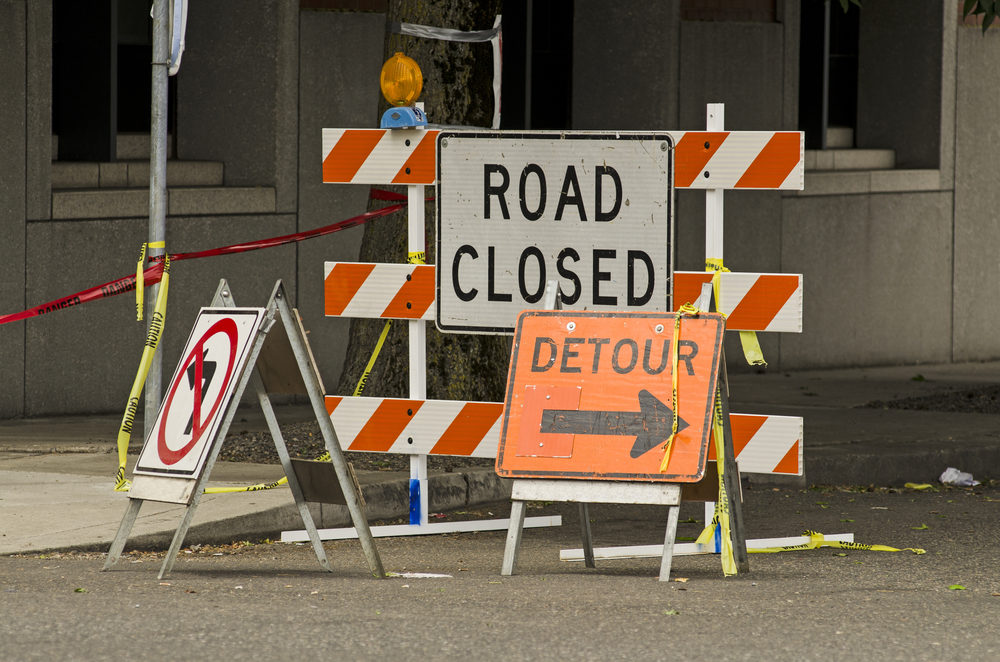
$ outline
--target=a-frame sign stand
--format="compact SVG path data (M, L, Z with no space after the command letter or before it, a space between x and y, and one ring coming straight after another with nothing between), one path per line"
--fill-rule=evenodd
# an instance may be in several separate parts
M236 308L226 280L221 280L210 308L202 308L154 425L140 455L129 496L129 503L102 570L109 570L120 557L144 500L187 505L158 576L161 580L170 573L246 387L251 384L259 402L297 506L320 565L332 572L281 433L268 393L308 394L338 481L372 574L379 578L386 576L368 524L359 491L350 473L325 406L323 388L304 332L296 312L290 307L281 281L277 282L266 308ZM217 360L207 361L210 351Z
M738 572L749 571L739 478L729 421L728 395L724 378L720 380L721 332L716 334L714 366L698 366L693 357L711 353L711 339L688 344L689 374L700 373L702 381L691 386L709 413L708 419L697 414L682 426L694 429L701 423L702 448L692 443L688 459L693 468L662 482L650 481L653 470L640 468L629 481L630 458L644 468L643 458L656 444L651 440L640 447L643 433L655 434L667 421L670 410L657 409L661 397L649 376L615 383L600 377L601 352L587 353L581 348L613 344L604 330L582 315L536 312L523 314L517 328L497 472L513 478L512 508L501 572L506 577L513 573L520 547L526 501L579 502L584 559L588 568L595 566L587 503L648 504L669 506L659 579L668 582L683 486L699 484L685 481L704 472L707 431L712 416L721 416L723 431L723 480L730 523L730 537ZM621 442L585 442L583 446L595 446L592 459L574 451L575 435L594 435L606 441L621 433L629 437L639 433L631 452L606 469L593 470L614 454ZM616 389L627 393L629 403L636 388L647 387L639 395L639 412L633 412L634 407L619 411L593 410L596 403L617 397ZM627 347L659 320L651 320L614 347ZM622 376L631 371L636 362L612 358L610 366ZM562 320L574 336L559 349ZM588 398L589 381L579 376L591 370L598 385ZM656 326L655 337L666 332L666 319ZM588 480L588 474L599 474L603 479ZM551 321L541 319L544 315L554 316ZM617 400L611 409L622 409ZM526 352L518 351L524 342Z

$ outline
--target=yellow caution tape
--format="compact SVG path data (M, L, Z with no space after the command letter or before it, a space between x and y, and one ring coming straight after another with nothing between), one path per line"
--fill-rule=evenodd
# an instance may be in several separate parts
M141 244L139 259L137 263L136 278L136 303L137 321L143 321L144 293L144 275L146 255L147 248L165 248L165 241L149 242Z
M138 371L135 377L117 438L118 464L115 481L115 491L126 492L130 487L130 482L125 479L125 470L128 449L140 396L161 336L164 325L168 292L170 263L169 256L164 255L163 270L152 319L150 323ZM163 242L156 242L150 246L163 247ZM141 288L140 281L137 276L137 290ZM142 307L140 302L137 309L141 312ZM143 257L145 253L145 243L142 250ZM147 417L154 412L146 412ZM139 275L142 271L140 262Z
M204 493L209 494L234 493L243 492L251 492L268 490L287 485L288 481L287 476L281 478L271 483L259 483L251 486L233 487L212 487L204 489Z
M677 434L679 425L678 404L679 343L682 317L686 315L696 315L700 312L695 306L686 303L682 305L675 318L673 338L671 344L672 392L672 421L671 434L663 446L664 454L659 469L660 473L665 473L669 463L673 442Z
M729 508L724 480L724 459L725 455L721 392L717 390L713 411L712 429L716 450L716 459L719 487L719 493L715 508L715 514L710 524L702 531L696 542L700 545L708 545L714 536L716 526L720 527L721 549L721 557L723 572L725 576L737 575L737 569L731 537L731 528Z
M731 528L729 508L724 481L724 460L725 455L721 392L717 386L716 396L713 405L712 432L716 447L716 459L719 487L719 493L712 522L702 531L696 542L700 545L709 545L714 535L716 527L721 527L721 557L724 576L731 576L737 574L737 569L731 537ZM678 368L678 340L681 316L686 315L694 315L702 312L690 304L684 304L679 311L676 319L672 351L672 367L673 371L672 400L673 417L671 437L664 446L665 452L664 458L659 471L664 472L668 463L672 442L677 432L678 420L678 384L677 380Z
M115 491L129 491L130 483L125 477L127 452L142 389L146 378L162 331L165 314L169 277L169 256L164 252L164 268L152 321L144 350L119 431L117 440L119 463L115 484ZM148 242L141 246L136 279L137 300L136 304L138 320L142 319L144 281L143 274L147 248L165 248L165 242ZM391 320L387 320L371 357L353 393L355 397L360 396L391 328ZM222 487L206 488L204 493L229 493L262 491L287 485L287 475L276 481L241 487ZM408 263L424 264L426 255L424 251L408 253ZM316 461L330 461L330 455L328 451L317 457Z
M756 333L752 331L739 331L740 339L744 354L749 366L767 366ZM713 271L712 284L716 302L716 308L721 311L721 273L730 271L721 260L713 259L706 259L706 271Z
M877 544L866 544L842 541L826 540L823 534L808 529L801 534L810 538L808 542L798 545L749 549L748 551L754 553L775 553L788 551L807 550L823 547L862 551L880 551L893 552L910 551L918 555L926 554L926 550L919 548L898 548Z
M391 320L387 320L385 324L371 356L361 376L352 395L356 397L360 396L366 386L368 378L381 351L391 326Z

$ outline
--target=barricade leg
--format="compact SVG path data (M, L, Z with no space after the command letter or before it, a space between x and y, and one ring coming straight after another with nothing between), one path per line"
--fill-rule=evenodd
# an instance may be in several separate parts
M508 576L512 575L517 561L523 528L525 513L525 502L520 500L513 500L511 510L510 519L503 560L501 572L501 576Z
M586 568L596 568L593 547L593 542L589 516L589 507L587 503L579 503L579 515L581 524L582 546Z
M132 529L136 520L142 504L142 500L130 498L128 507L121 522L115 538L109 551L104 565L102 571L108 570L118 561L126 543L128 536Z
M742 508L742 494L739 470L736 462L731 428L727 384L721 382L718 388L718 396L720 401L723 424L724 450L725 455L723 464L724 468L723 479L729 501L730 534L734 557L738 571L744 573L749 572L749 561L746 542L746 536Z
M669 575L672 562L673 548L676 537L679 513L679 506L670 506L668 509L668 520L665 534L661 564L659 577L659 581L664 582L669 581Z
M203 488L202 481L199 481L198 487L191 502L186 508L182 520L175 533L160 571L157 578L163 580L171 571L179 551L189 528L199 501Z
M326 555L311 513L306 502L297 478L272 405L257 369L255 367L252 379L259 403L273 440L286 478L300 515L321 567L328 572L333 572Z

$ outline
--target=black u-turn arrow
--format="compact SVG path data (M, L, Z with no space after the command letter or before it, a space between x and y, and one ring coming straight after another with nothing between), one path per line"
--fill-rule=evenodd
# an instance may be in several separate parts
M638 393L639 411L563 410L543 409L540 428L540 433L635 436L636 438L630 453L631 457L636 458L667 440L672 432L673 413L671 409L648 391L644 389ZM686 428L689 424L678 418L678 432Z

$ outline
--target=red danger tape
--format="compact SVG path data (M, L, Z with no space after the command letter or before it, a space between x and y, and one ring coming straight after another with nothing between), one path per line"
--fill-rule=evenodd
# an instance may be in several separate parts
M225 246L208 250L170 255L170 260L175 261L232 254L278 246L323 236L360 225L370 220L391 214L405 207L405 201L368 212L336 223L311 230L277 237ZM0 315L0 325L42 315L96 300L114 296L136 290L136 274L132 274L16 313ZM159 283L163 273L162 256L156 256L155 263L143 271L144 286L150 286Z
M408 196L407 194L381 189L372 188L370 192L370 199L384 201L397 201L404 202L408 201ZM424 199L427 203L435 200L434 196L429 196Z

